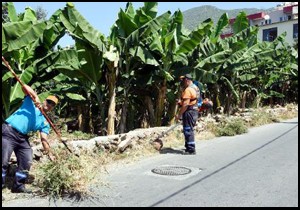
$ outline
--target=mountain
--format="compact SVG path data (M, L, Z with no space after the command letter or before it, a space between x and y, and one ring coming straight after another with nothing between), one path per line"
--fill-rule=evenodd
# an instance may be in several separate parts
M243 11L248 15L260 12L265 12L275 9L273 8L272 8L265 10L254 8L235 9L231 10L225 10L219 9L216 7L208 5L197 7L182 12L183 14L184 19L183 20L183 24L185 28L191 31L193 30L201 23L205 20L209 18L211 18L212 19L214 24L216 24L221 16L225 13L227 12L229 17L229 18L233 18L237 16L241 11Z

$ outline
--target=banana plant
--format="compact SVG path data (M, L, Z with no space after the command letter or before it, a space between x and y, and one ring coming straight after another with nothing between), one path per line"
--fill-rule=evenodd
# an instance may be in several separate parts
M224 62L231 50L229 48L226 52L220 41L220 35L223 29L228 26L229 21L228 14L224 13L220 18L215 26L211 26L209 29L205 31L205 37L191 53L189 62L190 66L195 67L194 73L197 80L201 77L204 82L210 82L213 78L213 70L217 70L220 66L220 64ZM205 22L211 21L209 18ZM201 59L198 58L201 57Z
M153 68L153 71L149 72L149 81L153 81L149 85L149 89L156 90L155 104L155 111L149 111L150 113L155 112L155 125L158 126L162 124L162 118L166 118L170 121L167 123L172 123L176 110L176 104L175 100L178 94L177 88L178 84L174 86L177 81L173 79L178 77L180 74L184 73L182 67L188 65L187 54L191 51L201 42L205 35L212 25L212 21L208 20L202 24L196 29L189 34L185 34L182 30L183 16L180 10L178 9L170 19L170 21L163 26L162 29L154 33L144 41L145 47L149 48L151 53L156 59L158 64L159 64L157 68ZM168 116L164 116L163 112L166 112ZM147 105L147 107L154 107L154 106ZM167 103L165 103L165 99L167 99ZM146 101L150 102L152 101L148 100ZM167 86L168 83L170 87Z
M218 82L221 77L217 73L232 52L231 48L224 48L224 47L220 39L220 35L223 29L228 26L229 21L228 14L224 13L220 18L215 26L210 27L208 31L206 31L204 39L197 45L195 49L191 51L188 56L190 71L194 73L195 79L202 83L207 84L211 87L209 91L211 93L209 97L215 100L214 101L215 107L220 106L219 95L219 86ZM209 19L203 22L209 21Z
M209 84L215 84L214 86L215 88L211 88L210 92L214 92L214 94L218 95L217 86L217 82L219 78L216 73L231 53L231 49L224 49L220 41L220 35L223 29L228 25L229 21L228 14L224 13L220 18L215 26L213 24L209 18L202 23L210 23L211 27L207 28L204 32L204 37L193 48L189 49L188 58L188 63L189 69L187 70L194 75L195 79L202 83ZM220 104L216 100L214 104ZM216 91L212 90L215 89Z
M60 19L68 34L75 40L75 44L78 54L78 59L81 63L80 68L75 71L73 76L79 80L85 88L86 92L87 101L89 109L94 105L92 98L95 97L102 123L100 128L96 128L99 130L105 130L104 105L104 101L103 101L105 85L100 82L102 78L103 74L103 68L104 62L103 55L107 50L107 41L103 34L97 30L79 13L74 5L69 3L62 11L60 15ZM92 121L93 118L91 113L89 110L89 119L88 123L90 127L89 131L94 133L94 129Z
M288 84L293 81L297 81L298 73L298 66L296 56L297 58L297 54L292 47L287 44L284 40L285 40L286 33L284 33L279 36L271 43L264 43L264 49L269 49L262 52L263 53L259 53L260 57L256 57L260 64L259 69L259 81L261 81L263 85L258 88L258 92L256 100L258 106L260 105L261 99L266 99L270 98L274 96L282 98L285 96L277 91L272 90L272 86L273 87L278 85L283 87L286 84ZM281 92L283 91L281 87Z
M289 48L283 43L285 35L284 33L271 43L267 42L258 42L253 45L236 52L231 57L227 62L238 74L235 75L237 81L235 86L240 92L241 96L248 92L252 94L253 90L256 94L256 100L251 100L256 103L253 105L259 106L261 99L267 99L273 96L280 97L284 96L280 93L270 89L274 84L279 83L278 79L289 81L294 74L294 70L297 65L292 61L295 54L292 49ZM245 105L246 100L241 103ZM242 97L244 101L247 98Z
M35 68L34 64L42 60L45 55L52 53L52 49L64 34L64 29L58 21L59 11L53 14L49 20L43 21L38 21L35 12L29 7L26 8L24 14L19 16L16 13L14 6L12 2L8 2L8 14L10 18L10 22L4 23L2 25L2 54L10 64L22 82L26 84L32 83L32 79L39 74L39 69ZM13 80L12 74L8 71L2 73L2 81L3 85L2 98L4 109L5 111L1 118L5 118L11 114L19 105L24 95L19 83Z
M238 17L234 25L234 30L235 34L231 37L223 40L219 39L216 39L214 34L221 34L213 31L209 37L203 43L199 48L199 54L202 55L199 60L199 62L195 67L199 76L204 83L211 83L213 82L219 85L224 86L223 90L228 90L227 96L222 98L227 100L227 110L231 104L236 105L239 101L239 92L238 83L235 78L241 73L235 70L234 66L236 62L240 62L242 56L245 50L255 44L257 29L254 27L248 27L247 20L245 14L241 13ZM225 14L219 21L215 30L219 31L225 27L228 22L228 18ZM222 92L214 92L215 98L220 98L219 94ZM231 96L234 96L235 102L231 101Z
M124 12L121 8L117 19L111 30L110 38L111 42L118 50L120 54L120 59L118 64L118 68L120 71L120 76L117 83L121 84L120 97L120 102L122 102L122 112L119 129L119 132L125 132L126 128L126 122L127 112L129 104L128 101L134 100L131 97L134 90L131 88L137 85L135 83L137 75L142 66L150 65L151 66L158 66L157 62L149 50L144 44L144 40L145 40L154 33L160 30L165 23L169 21L170 12L167 12L157 17L156 18L157 10L157 2L145 2L143 7L139 8L138 10L134 10L132 3L128 3Z

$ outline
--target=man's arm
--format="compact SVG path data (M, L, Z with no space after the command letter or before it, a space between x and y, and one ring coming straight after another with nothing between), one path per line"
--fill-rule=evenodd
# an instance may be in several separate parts
M41 139L44 150L43 154L44 152L44 154L49 156L47 157L52 161L54 161L56 159L54 155L52 154L50 150L50 146L47 140L48 136L48 135L42 132L40 133L41 135Z
M37 102L40 103L40 99L38 97L37 93L29 86L25 84L22 88L23 91L25 95L26 95L30 94L34 99L36 103Z
M184 99L183 100L182 107L180 109L179 113L176 117L177 122L180 118L181 118L182 114L186 111L189 105L190 101L190 99L188 98Z
M42 132L40 133L41 135L41 139L42 145L44 149L45 154L48 154L50 150L50 146L47 140L48 136L48 135Z

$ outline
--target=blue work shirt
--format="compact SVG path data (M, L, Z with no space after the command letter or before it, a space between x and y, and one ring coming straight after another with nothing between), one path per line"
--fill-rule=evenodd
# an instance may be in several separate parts
M34 104L31 98L27 95L24 100L20 108L16 111L9 117L5 120L8 123L14 128L20 132L24 134L28 134L31 131L35 132L38 131L42 132L48 135L50 130L50 126L48 122L44 116L41 112Z

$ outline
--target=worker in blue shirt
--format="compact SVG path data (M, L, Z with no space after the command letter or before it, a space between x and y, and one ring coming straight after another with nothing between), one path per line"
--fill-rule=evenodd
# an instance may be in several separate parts
M40 110L41 108L46 113L52 110L58 102L58 97L54 96L48 96L45 101L41 103L35 91L29 85L24 85L22 89L25 94L26 95L20 108L14 112L11 116L8 117L2 125L2 190L5 185L5 180L10 158L13 152L15 153L17 160L17 167L12 188L12 193L30 193L30 190L25 188L25 181L27 180L33 157L32 150L28 140L30 136L26 135L30 132L40 132L41 140L44 150L44 154L48 154L50 149L47 139L50 129L50 125ZM33 97L34 101L32 99L28 94L29 94ZM2 195L2 200L4 199Z

